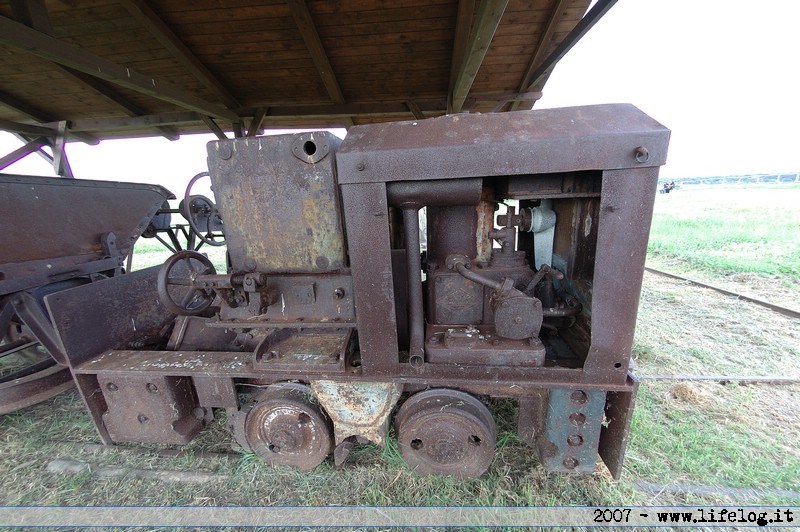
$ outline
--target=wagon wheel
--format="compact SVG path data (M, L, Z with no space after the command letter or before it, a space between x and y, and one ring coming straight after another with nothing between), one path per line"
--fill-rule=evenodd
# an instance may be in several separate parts
M170 311L178 315L197 315L210 306L214 298L214 291L210 288L195 287L195 281L199 275L212 275L216 273L214 266L207 257L194 251L181 251L171 256L161 267L157 281L157 291L160 302Z
M313 401L310 388L299 383L280 383L267 388L265 394L246 416L244 429L246 440L251 449L269 463L292 466L306 471L312 469L324 461L333 448L332 425L328 417L318 404Z
M493 459L496 440L496 425L489 410L480 400L464 392L446 389L435 389L417 393L404 403L394 418L402 456L410 468L421 474L432 474L452 476L461 479L468 479L480 476L487 470Z
M193 177L188 184L180 209L188 222L193 233L203 242L213 246L221 246L225 244L225 239L222 219L218 209L212 200L202 195L192 195L191 191L194 185L200 178L209 176L209 172L201 172Z

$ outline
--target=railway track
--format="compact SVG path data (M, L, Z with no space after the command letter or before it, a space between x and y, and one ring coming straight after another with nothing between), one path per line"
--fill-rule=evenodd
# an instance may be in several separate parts
M658 275L687 282L699 286L716 291L723 294L764 307L786 316L800 319L800 311L781 306L756 298L735 292L719 287L698 281L672 273L666 272L645 266L645 271Z

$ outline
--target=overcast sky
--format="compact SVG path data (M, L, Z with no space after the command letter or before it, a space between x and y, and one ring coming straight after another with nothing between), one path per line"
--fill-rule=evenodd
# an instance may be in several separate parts
M544 95L537 108L620 102L632 103L673 130L668 160L660 175L668 178L800 171L800 103L798 97L800 74L800 0L763 0L759 2L736 0L621 0L573 49L556 68L544 90ZM104 141L98 146L69 143L67 153L76 177L83 178L163 183L179 196L190 177L205 169L205 142L214 138L209 135L190 135L174 143L162 138ZM52 176L52 169L39 157L33 156L3 171ZM22 144L4 132L0 136L0 155L8 152Z

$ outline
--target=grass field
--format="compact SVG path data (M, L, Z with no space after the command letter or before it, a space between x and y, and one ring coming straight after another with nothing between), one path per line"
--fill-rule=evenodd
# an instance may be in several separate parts
M688 275L702 281L711 281L735 292L753 294L770 301L800 308L796 295L800 287L800 184L762 186L752 185L691 187L657 195L649 248L648 264L656 268Z
M515 403L498 399L491 404L498 423L498 454L485 477L462 483L445 478L419 477L405 468L391 437L385 450L372 445L356 447L341 471L326 463L309 473L269 466L250 454L229 456L232 444L221 418L178 455L164 456L161 447L102 447L80 399L74 392L0 418L0 473L5 481L0 489L0 504L9 505L596 505L747 504L800 505L800 425L797 420L800 386L739 385L732 383L643 380L641 384L622 481L615 482L600 464L593 475L581 477L543 472L534 455L514 434ZM780 298L796 302L800 295L800 187L770 187L688 188L657 196L649 265L753 291L771 300L777 292ZM645 274L634 351L638 374L775 375L800 377L800 321L684 282ZM91 465L77 473L48 473L48 464L55 459L68 459ZM141 470L187 471L174 482L142 477ZM128 468L124 477L103 474L110 466ZM685 485L704 486L703 494L685 489ZM198 479L187 472L206 474Z

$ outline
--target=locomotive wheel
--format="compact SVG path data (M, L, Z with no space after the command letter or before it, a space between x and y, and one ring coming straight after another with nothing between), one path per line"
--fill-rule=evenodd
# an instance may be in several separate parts
M332 425L328 417L320 407L313 402L310 387L295 383L282 383L268 387L266 393L247 415L244 428L247 442L251 449L269 463L292 466L305 471L311 470L323 462L333 448Z
M196 181L203 177L209 176L209 172L201 172L193 177L188 184L180 210L188 222L191 229L198 238L209 245L216 246L225 245L224 234L222 230L223 224L219 211L212 200L202 195L192 195L191 190Z
M160 302L170 311L178 315L197 315L210 306L214 298L214 293L212 289L194 288L193 283L198 275L216 274L216 270L208 258L194 251L181 251L171 256L161 267L157 281L157 291Z
M400 446L400 453L410 468L420 474L446 475L462 479L468 479L480 476L487 470L493 459L496 440L496 425L489 410L480 400L464 392L446 389L433 389L417 393L403 404L395 417L395 424Z

